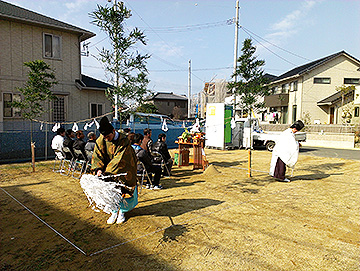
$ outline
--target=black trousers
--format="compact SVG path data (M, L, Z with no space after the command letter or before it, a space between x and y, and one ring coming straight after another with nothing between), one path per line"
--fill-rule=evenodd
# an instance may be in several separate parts
M282 160L278 157L275 168L274 172L274 176L273 177L277 179L283 180L285 179L286 165Z

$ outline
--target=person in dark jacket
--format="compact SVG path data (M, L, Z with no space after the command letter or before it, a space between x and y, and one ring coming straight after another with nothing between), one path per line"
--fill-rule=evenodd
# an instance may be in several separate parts
M150 178L152 178L152 174L150 173L154 173L154 178L152 182L152 186L149 188L154 190L158 190L164 188L160 185L161 171L162 171L160 166L153 165L152 161L148 153L140 146L144 137L143 136L142 134L135 134L134 139L134 143L132 146L134 149L138 160L142 162L145 167L145 168L148 173ZM138 168L137 169L140 173L143 169L141 164L138 164Z
M65 138L63 144L64 147L68 147L71 153L65 153L66 155L66 159L72 159L72 157L75 157L73 149L74 140L73 139L75 136L75 134L72 129L68 129L67 131L66 129Z
M173 159L172 159L167 147L166 140L166 135L163 133L162 133L158 135L158 140L154 143L153 147L153 151L161 154L162 157L157 157L155 152L154 161L157 162L161 162L162 159L164 159L165 166L163 174L165 176L169 176L171 172L171 170L173 163Z
M91 161L93 152L95 147L96 141L96 134L93 132L89 132L87 136L88 138L88 140L86 144L85 145L85 151L88 158L88 161Z
M76 132L76 138L73 144L73 149L75 150L79 150L81 151L81 155L78 155L77 158L82 160L86 160L88 159L86 154L85 151L85 147L86 143L83 139L85 138L83 131L79 130L77 131Z

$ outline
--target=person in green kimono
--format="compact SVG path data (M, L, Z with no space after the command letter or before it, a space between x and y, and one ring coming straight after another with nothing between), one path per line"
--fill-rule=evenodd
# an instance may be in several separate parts
M134 193L137 181L137 159L134 151L126 135L123 133L116 131L105 115L100 121L100 125L99 129L100 135L96 142L92 158L91 169L95 174L96 176L109 175L114 175L122 173L126 173L126 176L119 176L117 180L126 186L126 191L123 192L131 195ZM112 210L112 215L107 221L108 224L118 223L119 224L125 221L124 213L120 210Z

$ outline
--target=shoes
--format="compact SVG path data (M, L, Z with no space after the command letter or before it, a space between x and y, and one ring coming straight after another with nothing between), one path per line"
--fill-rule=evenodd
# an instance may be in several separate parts
M160 190L164 188L160 185L155 185L157 186L153 186L149 189L154 190Z
M118 215L119 212L117 210L116 212L112 212L112 214L107 221L107 224L114 224L117 219Z
M151 189L150 184L146 184L145 187L145 189L150 189L150 187Z
M286 178L282 181L286 182L290 182L290 180Z
M118 216L116 222L117 224L121 224L121 223L125 222L126 218L125 220L125 216L124 213L120 212L119 211Z

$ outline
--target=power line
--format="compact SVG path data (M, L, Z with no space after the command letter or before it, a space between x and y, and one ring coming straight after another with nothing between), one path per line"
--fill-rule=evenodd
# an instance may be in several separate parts
M166 44L170 47L168 48L172 48L172 46L171 46L155 31L153 29L140 15L140 14L137 13L128 2L128 1L125 0L125 1L129 7L130 7L132 11L134 11L137 15L149 28L153 30L156 35ZM201 81L205 83L205 81L190 71L191 74L195 77ZM182 59L183 57L178 54Z
M268 43L277 48L292 55L308 61L312 61L312 60L299 55L291 52L287 50L276 45L277 44L272 43L269 41L259 36L253 32L246 28L242 26L241 27L245 32L247 31L253 35Z
M218 21L220 22L208 23L191 25L179 26L158 27L144 28L145 32L147 30L155 31L159 33L174 33L182 32L193 31L211 28L218 27L226 25L230 25L233 23L233 19L227 19L229 20Z
M279 55L274 52L261 43L261 42L251 35L251 33L246 30L242 27L240 25L240 29L243 29L244 32L248 34L251 38L258 42L261 46L267 50L281 59L286 62L294 66L298 66L297 65L291 62Z

